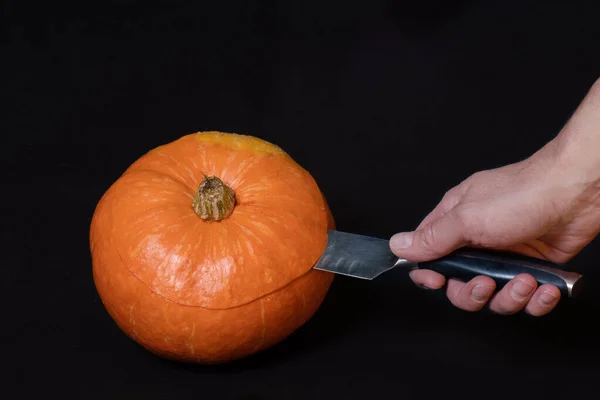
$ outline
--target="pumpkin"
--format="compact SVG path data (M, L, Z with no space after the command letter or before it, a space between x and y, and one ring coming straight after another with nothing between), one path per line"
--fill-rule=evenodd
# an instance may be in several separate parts
M312 269L327 245L327 230L335 227L332 215L325 199L312 176L276 145L252 136L217 132L201 132L185 136L149 151L133 163L108 189L96 206L90 226L90 244L94 284L107 312L124 333L148 351L166 359L205 364L222 363L246 357L279 343L308 321L319 308L333 280L333 274Z

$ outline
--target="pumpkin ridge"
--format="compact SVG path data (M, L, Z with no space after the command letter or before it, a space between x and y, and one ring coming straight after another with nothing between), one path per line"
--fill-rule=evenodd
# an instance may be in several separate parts
M167 178L181 185L191 192L191 199L193 196L195 188L193 188L187 183L177 177L172 175L167 172L157 170L145 167L137 167L139 168L127 169L121 176L121 178L127 176L129 177L136 174L144 172L154 174L162 178Z
M259 250L262 254L267 255L270 262L266 263L266 265L277 265L278 259L272 256L266 243L264 236L258 234L255 229L250 226L244 226L241 224L236 222L232 224L243 238L246 243L250 242L254 242L254 248L259 247L258 251ZM258 238L258 241L251 240L253 235ZM267 292L272 292L279 289L277 288ZM287 285L288 279L283 286ZM256 300L259 297L255 297Z
M190 180L190 182L194 181L196 181L197 177L195 177L190 169L183 164L177 159L168 153L157 150L156 152L169 158L177 167L186 172L187 175ZM190 183L189 186L186 182L186 185L192 188L192 190L194 190L192 184Z
M245 182L247 171L249 170L258 163L259 163L261 158L257 157L249 162L246 161L242 166L238 166L236 175L229 184L231 188L235 191L239 188L246 185L246 180Z

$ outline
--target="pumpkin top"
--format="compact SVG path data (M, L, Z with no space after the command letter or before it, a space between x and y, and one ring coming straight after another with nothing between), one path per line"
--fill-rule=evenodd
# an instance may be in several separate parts
M125 268L157 294L171 301L190 306L221 309L239 306L279 289L310 270L325 249L330 221L325 201L313 178L279 147L255 137L217 132L203 132L186 136L152 150L133 163L108 190L98 204L92 222L90 237L92 247L97 240L110 241L110 245L118 252ZM224 194L226 211L217 218L201 218L199 190L204 181L204 189L214 191L206 198L212 201L215 189ZM215 177L216 181L206 182L207 177Z

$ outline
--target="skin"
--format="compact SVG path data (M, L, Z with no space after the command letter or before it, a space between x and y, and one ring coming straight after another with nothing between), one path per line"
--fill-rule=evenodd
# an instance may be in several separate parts
M560 263L568 262L600 233L600 79L591 88L573 116L556 137L527 159L499 168L477 172L447 192L439 203L412 232L401 232L390 238L390 247L397 256L416 262L429 261L443 256L460 247L467 246L511 251ZM466 311L478 311L487 306L493 312L504 315L514 314L522 311L534 316L542 316L552 311L560 301L560 291L553 285L538 285L535 279L527 274L518 275L502 289L496 292L495 282L490 277L478 276L467 282L449 279L432 270L413 270L410 275L415 284L427 289L440 289L446 284L446 294L452 304Z

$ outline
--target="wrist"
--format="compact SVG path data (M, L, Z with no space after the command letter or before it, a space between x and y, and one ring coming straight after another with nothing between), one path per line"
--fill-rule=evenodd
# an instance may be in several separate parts
M581 204L585 203L597 209L600 205L600 166L595 166L591 159L584 157L577 157L577 153L570 148L557 141L551 141L530 159L531 164L536 173L532 179L537 179L537 187L542 198L547 200L551 199L550 203L555 207L555 213L567 215L574 204Z
M592 185L600 186L600 79L592 87L574 114L555 139L550 142L547 146L553 154L554 166L561 171L560 175L574 184L579 183L587 186Z
M584 146L575 145L570 143L558 143L554 145L553 158L553 166L551 167L556 177L565 183L573 185L577 184L585 186L596 185L600 185L600 148L598 148L598 155L590 154L590 150Z

